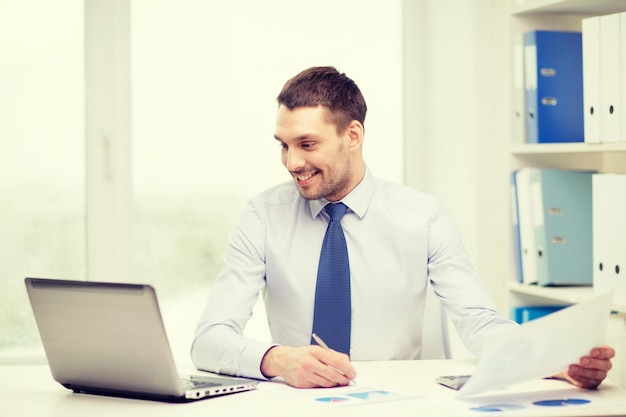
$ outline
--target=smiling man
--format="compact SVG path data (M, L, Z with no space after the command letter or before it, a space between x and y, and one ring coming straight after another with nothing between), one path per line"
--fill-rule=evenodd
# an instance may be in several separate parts
M294 178L300 195L307 200L318 200L324 198L330 201L338 201L358 185L365 173L365 168L361 154L361 144L363 136L363 124L355 120L339 131L335 125L326 121L332 116L326 107L302 107L291 109L282 104L278 110L277 128L275 138L280 142L282 149L282 162Z
M350 360L420 359L425 295L429 281L442 302L465 346L476 355L480 355L487 332L516 325L498 314L487 289L470 264L459 232L438 199L405 186L377 179L364 163L362 152L367 105L358 87L350 78L331 67L313 67L302 72L287 82L279 95L275 137L281 148L281 161L294 179L260 193L249 202L231 234L224 257L224 266L212 288L209 300L198 325L192 348L192 358L198 369L261 379L277 377L296 387L329 387L347 384L357 376ZM598 347L563 374L575 385L595 388L605 378L615 351L609 347ZM266 343L245 338L243 332L260 292L263 296L273 343ZM330 348L312 343L312 333L318 333Z

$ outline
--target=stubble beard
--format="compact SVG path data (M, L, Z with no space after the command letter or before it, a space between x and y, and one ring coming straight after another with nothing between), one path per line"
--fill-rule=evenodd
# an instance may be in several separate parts
M324 198L333 201L338 200L343 197L347 190L351 180L350 176L351 168L350 162L347 158L344 162L344 169L335 176L330 176L326 183L322 183L316 190L308 190L302 187L298 186L298 191L303 198L307 200L318 200ZM316 175L322 175L325 173L321 172Z

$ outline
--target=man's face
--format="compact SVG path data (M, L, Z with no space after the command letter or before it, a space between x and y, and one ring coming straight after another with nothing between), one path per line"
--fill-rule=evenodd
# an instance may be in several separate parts
M325 198L331 201L337 201L344 197L354 186L354 174L352 170L352 158L350 150L350 138L348 134L341 135L337 133L336 126L328 121L328 110L323 106L311 107L301 107L290 110L286 107L281 105L278 110L275 138L280 142L282 162L294 179L300 193L304 199L316 199Z

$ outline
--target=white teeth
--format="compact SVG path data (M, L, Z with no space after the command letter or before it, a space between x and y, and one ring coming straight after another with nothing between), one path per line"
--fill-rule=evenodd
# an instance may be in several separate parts
M302 176L297 176L296 178L300 181L305 181L309 179L314 175L312 174L308 174L310 175Z

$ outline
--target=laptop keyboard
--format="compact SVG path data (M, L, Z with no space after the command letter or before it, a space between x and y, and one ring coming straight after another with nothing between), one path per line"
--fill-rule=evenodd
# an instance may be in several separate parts
M201 379L195 378L191 379L181 378L180 381L181 385L184 390L188 390L198 388L203 388L217 386L221 384Z

